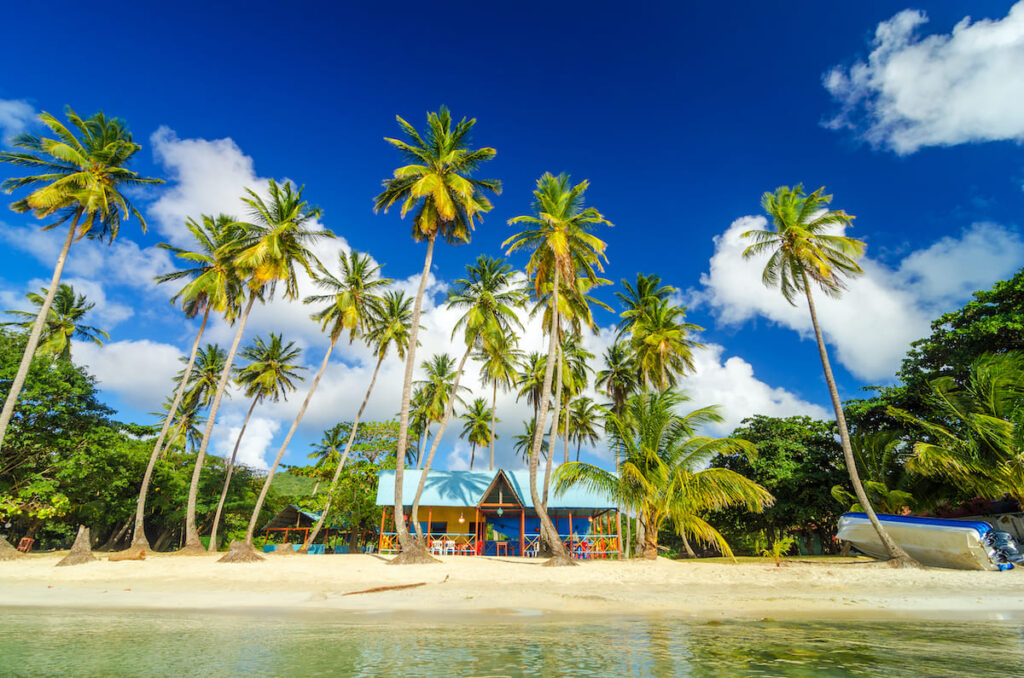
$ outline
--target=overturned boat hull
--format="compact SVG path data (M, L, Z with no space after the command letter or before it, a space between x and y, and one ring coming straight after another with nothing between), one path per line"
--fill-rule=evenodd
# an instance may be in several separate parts
M989 545L986 537L993 529L988 523L977 521L966 521L878 514L879 520L895 541L912 557L923 565L935 567L982 570L1000 570L1011 569L1013 565L997 562L998 558ZM838 525L837 538L849 542L860 551L870 556L885 560L888 556L874 528L865 513L851 513L841 516Z

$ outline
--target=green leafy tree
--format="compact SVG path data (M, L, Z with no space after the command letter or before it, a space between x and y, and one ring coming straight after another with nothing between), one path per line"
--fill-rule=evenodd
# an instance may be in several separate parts
M744 552L755 555L760 541L776 542L792 532L800 535L811 552L814 537L818 538L826 551L834 548L837 519L848 508L823 489L838 486L848 490L848 476L845 471L834 423L801 416L782 418L756 415L745 420L730 436L751 443L759 451L754 458L742 453L725 453L712 458L710 466L732 470L764 487L775 499L774 504L760 512L750 512L738 506L709 513L707 520Z
M913 479L906 466L906 461L909 451L898 430L869 433L854 433L851 437L851 443L858 468L863 472L865 489L872 503L885 513L900 515L907 510L916 510L918 503L913 492ZM835 485L831 491L836 500L849 506L851 511L864 511L856 499L843 485Z
M762 196L762 207L771 218L773 229L747 231L741 235L754 241L744 252L744 258L769 255L761 278L766 287L778 287L786 301L795 306L797 297L803 294L807 303L816 337L819 353L837 422L843 453L855 495L865 511L886 551L893 566L917 565L915 561L893 540L877 518L861 483L852 450L849 433L817 316L812 291L815 286L828 296L839 297L846 286L845 279L863 272L856 260L864 253L865 243L852 238L833 234L833 230L849 226L854 218L844 211L827 209L833 196L824 194L824 186L807 195L799 184L793 188L784 186Z
M722 421L715 407L702 408L684 415L676 414L676 408L687 399L670 389L663 392L649 392L630 397L622 417L612 415L613 436L624 451L623 459L614 473L594 465L578 462L563 464L556 472L555 485L561 492L575 485L606 493L628 509L635 511L645 528L644 559L656 559L658 550L658 536L663 524L670 522L678 533L717 547L726 555L733 555L724 537L699 514L737 504L756 512L772 504L772 496L767 490L744 476L724 468L704 468L709 460L717 454L744 453L753 457L757 449L747 441L734 438L714 438L697 435L696 431L707 424Z
M455 125L447 108L442 106L437 113L427 113L427 133L423 136L409 123L396 116L406 140L386 138L408 163L396 169L392 178L383 181L383 190L375 199L375 211L386 210L400 202L402 218L413 211L412 237L416 242L427 240L427 249L419 286L414 300L411 333L405 366L399 424L399 440L396 468L395 515L397 532L402 551L395 563L432 562L424 544L413 541L405 520L401 492L407 447L413 376L422 302L429 274L435 241L439 234L449 244L469 243L475 220L493 208L485 193L500 194L500 181L473 178L472 173L497 154L494 148L470 149L469 135L477 120L463 118Z
M71 342L73 338L101 345L104 340L109 340L109 335L104 331L92 326L86 325L82 322L87 313L95 307L95 303L89 303L85 295L77 295L71 285L61 283L47 314L37 351L40 356L71 360ZM12 310L5 313L25 319L21 322L0 323L0 326L16 325L29 331L40 313ZM34 305L41 308L49 291L43 288L43 294L30 293L25 296Z
M43 173L6 179L0 188L9 193L21 188L31 189L28 195L12 203L10 208L19 213L32 212L37 219L54 219L43 230L69 224L45 297L30 331L21 362L10 386L0 416L0 449L4 439L50 311L72 242L86 236L112 241L118 234L121 222L134 214L144 231L147 223L125 194L126 189L163 182L158 179L143 177L126 167L141 146L134 142L123 121L97 113L84 121L69 107L66 112L70 128L45 111L38 117L56 138L22 134L12 140L13 147L21 150L0 152L0 161Z
M497 395L499 388L504 392L508 392L514 387L518 374L517 370L523 358L523 354L515 345L516 337L514 333L507 334L501 343L487 346L476 356L481 364L481 381L485 386L489 384L492 388L491 418L489 438L490 451L488 469L494 471L495 455L495 444L497 437L495 430L495 425L497 421Z

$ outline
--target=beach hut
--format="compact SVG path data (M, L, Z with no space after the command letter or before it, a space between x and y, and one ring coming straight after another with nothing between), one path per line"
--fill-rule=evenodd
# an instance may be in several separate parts
M429 551L438 555L505 555L536 556L539 544L539 521L530 496L528 471L431 471L427 477L420 503L418 516ZM619 557L621 539L616 530L616 506L611 497L575 486L562 493L549 490L548 512L569 552L579 558ZM394 526L395 471L381 471L379 477L376 505L383 507L378 548L380 553L397 553L400 549ZM405 470L402 491L406 520L411 520L411 505L423 471Z
M275 550L275 545L269 543L272 537L281 537L282 542L286 544L290 543L289 536L297 542L296 549L304 541L320 517L321 513L308 511L296 505L288 505L277 514L266 524L260 530L268 543L264 547L264 551L269 552ZM336 526L324 526L320 531L324 541L320 544L311 545L309 553L324 553L331 536L337 537L342 529Z

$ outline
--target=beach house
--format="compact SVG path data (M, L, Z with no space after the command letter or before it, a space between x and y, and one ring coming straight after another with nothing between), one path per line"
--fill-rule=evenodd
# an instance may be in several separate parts
M539 544L539 520L531 499L528 471L431 471L426 478L417 516L429 550L436 555L503 555L536 556ZM606 558L619 556L621 539L616 529L616 505L608 496L574 486L564 492L549 491L547 511L565 545L576 558ZM383 507L378 547L381 553L397 553L400 549L394 526L395 471L382 471L379 476L376 504ZM403 477L402 496L407 521L411 520L411 506L423 472L416 470L406 470Z

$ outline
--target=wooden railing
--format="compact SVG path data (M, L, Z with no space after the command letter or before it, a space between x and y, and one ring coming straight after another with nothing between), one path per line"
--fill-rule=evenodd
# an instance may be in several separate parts
M472 534L460 533L425 533L424 536L428 551L435 555L478 555L478 549L476 536ZM395 532L389 532L380 534L379 547L379 553L401 553L401 545Z

